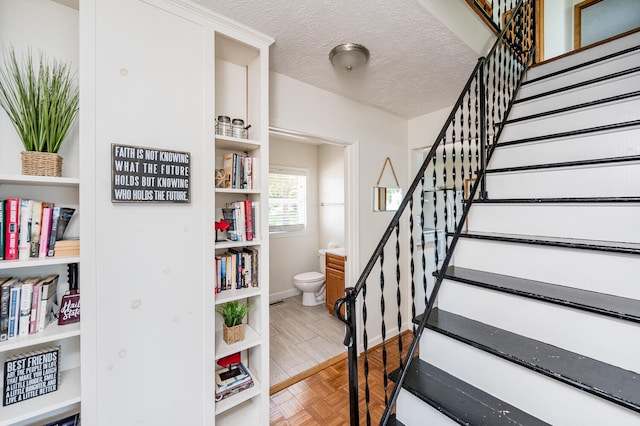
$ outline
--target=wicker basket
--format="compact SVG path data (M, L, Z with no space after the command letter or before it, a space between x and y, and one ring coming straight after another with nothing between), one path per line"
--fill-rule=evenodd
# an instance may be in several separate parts
M223 340L228 344L232 344L244 340L244 324L236 325L238 326L228 327L223 323Z
M60 177L62 174L62 157L54 153L27 151L21 152L22 164L22 174L25 175L48 176Z

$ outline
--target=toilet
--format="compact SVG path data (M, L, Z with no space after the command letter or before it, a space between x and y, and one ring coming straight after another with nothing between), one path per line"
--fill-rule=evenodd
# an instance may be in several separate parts
M295 287L302 291L302 304L305 306L313 306L325 303L325 260L327 249L321 249L318 251L319 265L320 272L314 271L301 273L294 276L293 283Z

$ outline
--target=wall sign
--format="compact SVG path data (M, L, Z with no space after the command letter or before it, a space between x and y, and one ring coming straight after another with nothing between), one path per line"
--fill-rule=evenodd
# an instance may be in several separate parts
M22 401L50 393L58 389L58 366L60 347L53 347L14 356L6 360L4 364L4 383L3 406L7 406Z
M190 153L135 146L112 144L111 156L112 160L112 182L111 201L115 203L132 202L190 203Z

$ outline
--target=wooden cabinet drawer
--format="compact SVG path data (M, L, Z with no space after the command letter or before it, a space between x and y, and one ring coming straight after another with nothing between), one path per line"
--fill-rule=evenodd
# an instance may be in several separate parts
M326 268L329 269L333 269L345 272L344 271L345 266L344 265L345 261L345 257L329 253L327 253L326 256Z

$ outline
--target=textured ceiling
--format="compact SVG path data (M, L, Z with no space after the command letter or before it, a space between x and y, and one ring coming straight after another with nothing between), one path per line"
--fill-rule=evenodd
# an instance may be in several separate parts
M298 80L405 118L411 118L452 105L476 62L478 55L441 22L428 12L420 0L198 0L199 4L275 38L275 44L271 46L270 69ZM370 50L371 58L364 68L349 73L333 69L328 59L328 53L334 46L348 42L362 43Z

